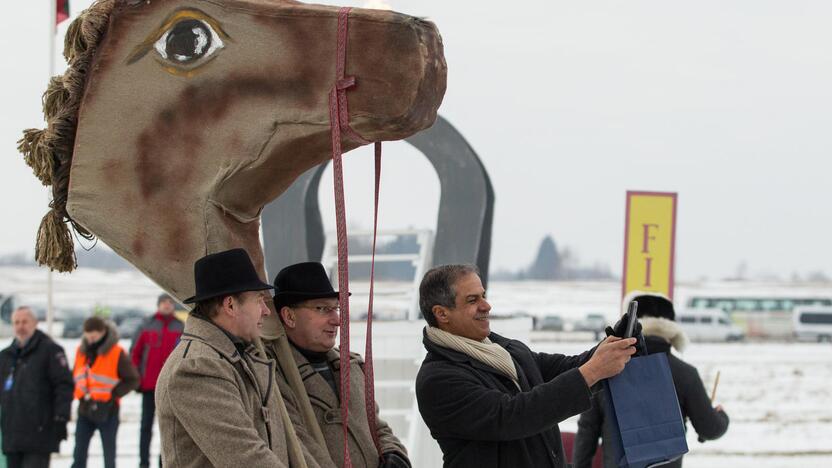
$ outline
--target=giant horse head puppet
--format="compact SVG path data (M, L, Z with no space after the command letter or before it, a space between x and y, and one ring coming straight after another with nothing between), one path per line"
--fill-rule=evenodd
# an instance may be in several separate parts
M51 211L45 216L38 233L36 255L39 262L62 272L75 268L71 225L80 236L97 236L179 300L193 294L193 262L205 254L236 247L246 248L265 279L259 227L261 208L282 193L301 173L331 157L328 95L336 79L338 9L286 0L98 0L69 26L64 53L70 66L65 74L52 79L43 99L48 129L26 131L19 147L43 184L52 186ZM349 122L354 132L367 141L400 140L432 125L446 86L446 70L441 39L433 23L388 11L356 9L349 13L345 72L357 80L349 92ZM345 152L362 144L347 133L342 146Z

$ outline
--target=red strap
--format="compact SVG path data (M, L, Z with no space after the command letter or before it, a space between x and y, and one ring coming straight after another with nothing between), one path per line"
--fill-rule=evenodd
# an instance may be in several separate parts
M340 8L338 19L336 68L336 82L329 95L329 103L336 217L336 230L338 250L338 271L340 319L340 396L342 419L344 454L343 468L352 468L349 451L348 434L350 383L349 332L350 319L349 306L348 240L346 230L346 217L343 184L342 149L342 131L349 137L362 144L370 143L350 128L346 90L355 85L355 77L345 75L345 68L348 33L348 18L351 7ZM371 267L370 303L368 312L366 360L365 365L365 398L369 425L376 447L381 455L376 426L371 343L371 334L375 238L374 232L373 249L373 263ZM378 191L380 176L380 166L381 148L380 143L376 143L376 180L375 222L377 226Z
M378 212L381 170L381 142L375 142L375 175L374 198L374 222L370 277L369 297L366 330L365 361L364 369L365 377L365 403L369 429L381 460L382 457L381 446L378 436L375 405L374 388L374 377L372 353L372 328L374 285L374 262L375 258L378 220Z

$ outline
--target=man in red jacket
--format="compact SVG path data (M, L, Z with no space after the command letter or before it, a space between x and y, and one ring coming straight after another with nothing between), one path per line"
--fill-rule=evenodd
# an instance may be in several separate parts
M157 312L146 320L136 335L130 352L132 361L139 371L141 377L139 389L143 396L140 438L140 468L146 468L150 467L150 448L155 410L155 401L154 394L158 377L165 362L176 346L183 331L184 324L174 316L175 307L173 299L168 294L163 294L158 297L157 306Z

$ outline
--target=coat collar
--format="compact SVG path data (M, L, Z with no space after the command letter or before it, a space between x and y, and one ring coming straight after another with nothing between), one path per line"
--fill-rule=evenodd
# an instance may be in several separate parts
M648 354L666 353L670 353L671 348L671 344L663 338L656 336L646 336L645 339Z
M191 340L201 342L215 350L226 359L240 371L246 374L254 384L262 406L267 406L272 393L275 363L258 352L258 348L253 343L245 343L209 320L198 316L192 316L186 321L181 340ZM246 353L246 359L241 355Z
M338 397L326 381L312 366L306 357L298 350L294 344L290 344L291 350L306 391L310 399L319 401L330 408L336 408L340 406ZM334 364L340 364L340 358L337 351L331 349L327 354L327 360L332 368L336 378L336 383L340 384L340 379L338 371L339 367Z
M436 344L428 338L426 330L423 329L423 343L429 355L432 354L453 362L466 363L477 369L491 373L504 379L506 379L505 375L501 372L488 365L465 354ZM515 362L515 366L518 371L518 379L522 389L524 390L528 389L528 382L524 373L521 377L522 369L518 362L518 358L513 351L515 351L514 340L503 337L491 331L488 337L492 342L499 345L507 350Z
M161 322L166 325L168 325L174 321L174 320L178 320L174 314L166 315L165 315L158 311L156 311L156 312L152 317L153 319Z
M202 342L214 349L219 353L232 362L234 362L241 359L240 351L235 343L231 334L209 320L201 317L192 315L185 323L182 339L188 339Z
M37 347L44 338L49 338L41 331L36 328L33 334L26 342L21 348L17 339L15 338L13 342L13 349L19 352L20 357L27 355L37 348Z
M104 341L98 347L96 352L98 356L104 355L110 351L119 341L119 336L116 327L112 323L108 322L107 325L107 331L106 335L103 339ZM80 347L80 351L83 353L87 353L88 349L88 344L82 337Z

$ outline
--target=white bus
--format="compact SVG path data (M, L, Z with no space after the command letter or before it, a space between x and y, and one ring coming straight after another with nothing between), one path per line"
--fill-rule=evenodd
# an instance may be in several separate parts
M730 294L693 295L689 297L686 304L689 309L720 309L726 312L734 323L738 326L750 337L792 338L794 332L793 311L798 307L832 307L832 297L812 294L765 293L756 294L750 291L744 292L738 292Z
M810 306L808 307L798 307L793 310L793 317L794 335L799 340L824 342L822 341L832 342L832 307L818 307Z

